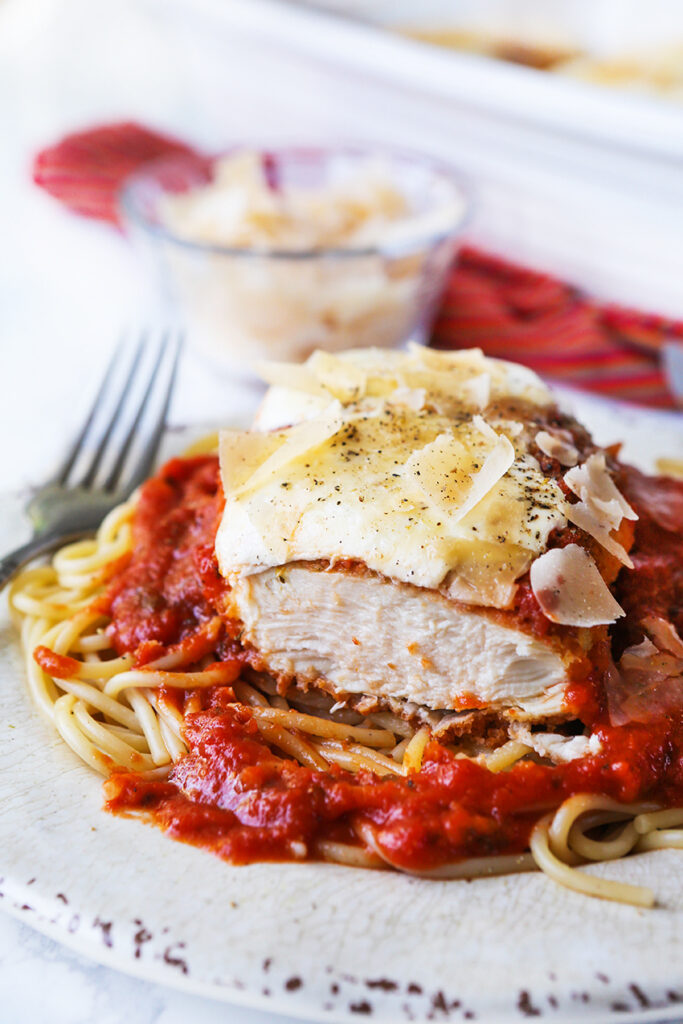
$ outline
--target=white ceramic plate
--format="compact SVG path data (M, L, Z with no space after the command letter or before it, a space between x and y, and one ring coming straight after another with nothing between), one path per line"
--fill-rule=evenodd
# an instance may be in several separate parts
M509 1022L539 1015L553 1021L672 1021L683 1017L683 860L677 851L660 851L588 870L653 887L659 900L656 910L645 911L585 898L559 888L539 874L463 882L432 882L329 865L257 865L235 869L203 852L168 840L157 829L102 813L99 779L80 763L33 708L26 693L18 648L4 609L0 630L0 681L3 703L0 718L0 905L29 924L98 961L144 978L218 998L300 1017L333 1021L464 1021ZM651 414L572 395L570 401L603 442L626 436L628 456L644 464L654 454L683 454L683 420L674 414ZM18 502L6 501L0 508L0 551L16 540Z

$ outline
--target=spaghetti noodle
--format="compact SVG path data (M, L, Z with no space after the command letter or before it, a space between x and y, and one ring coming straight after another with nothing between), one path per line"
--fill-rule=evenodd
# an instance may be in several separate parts
M581 893L651 907L655 896L650 890L589 875L577 867L652 849L683 847L683 796L681 716L668 710L650 722L613 727L601 720L594 723L604 751L564 765L545 764L529 745L514 738L475 751L471 739L439 744L425 725L414 727L386 710L363 717L320 703L320 696L294 691L283 696L225 628L210 542L221 506L215 458L200 456L172 462L144 488L139 498L112 511L93 538L62 548L49 566L30 568L11 586L10 601L20 627L30 694L75 754L107 778L105 793L111 810L150 816L173 836L205 846L237 863L257 859L321 859L358 867L404 869L424 877L457 878L541 869L552 879ZM175 600L154 602L154 588L162 578ZM157 515L161 480L169 484L164 516ZM171 523L175 542L171 562L164 530ZM638 590L648 593L644 576Z

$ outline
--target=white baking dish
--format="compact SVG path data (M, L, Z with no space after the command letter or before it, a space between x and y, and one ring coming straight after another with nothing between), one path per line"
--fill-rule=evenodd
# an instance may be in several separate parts
M683 7L678 0L289 0L389 28L412 26L416 27L470 31L495 37L584 52L594 56L611 57L666 48L683 42Z
M291 139L314 131L328 138L377 141L425 151L452 161L471 176L479 193L479 209L470 235L481 244L557 273L599 296L683 317L683 109L643 96L627 95L483 57L446 51L406 39L375 26L299 5L266 0L193 0L175 0L176 11L186 11L188 27L203 34L203 47L220 51L221 42L244 37L245 44L272 55L272 80L267 83ZM403 22L405 2L391 5L382 0L381 7ZM290 71L294 67L308 84L294 95ZM369 4L356 0L350 6L367 16Z

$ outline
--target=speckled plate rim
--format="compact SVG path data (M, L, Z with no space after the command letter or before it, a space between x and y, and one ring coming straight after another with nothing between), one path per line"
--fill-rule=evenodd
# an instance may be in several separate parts
M123 961L120 955L107 949L89 936L79 939L65 932L64 928L45 919L33 907L3 902L2 912L78 954L98 964L144 981L161 985L193 995L251 1009L270 1012L277 1018L311 1021L324 1021L333 1024L356 1024L369 1016L364 1009L351 1012L327 1011L316 1006L299 1004L294 1008L286 1005L274 1006L271 996L250 992L235 986L224 986L187 979L168 968L145 963L138 964L133 960ZM496 1013L479 1016L479 1020L488 1024L509 1024L513 1020L525 1020L544 1017L553 1024L575 1024L579 1021L590 1024L679 1024L683 1019L683 1011L679 999L674 1006L659 1005L635 1010L620 1009L578 1016L574 1013L543 1013L530 994L524 1008L517 1017ZM432 999L432 1004L422 1017L405 1018L418 1022L425 1021L476 1020L478 1016L468 1017L465 1013L453 1018L447 1009L443 1010L436 991ZM635 1001L639 1004L649 999L638 985L641 994ZM392 1016L373 1019L393 1020ZM362 1001L353 1005L361 1006Z
M652 885L667 902L651 913L590 900L556 888L539 874L454 883L439 883L327 865L257 865L236 870L195 849L169 841L155 829L101 813L98 779L75 759L32 707L25 689L17 645L4 613L0 629L0 678L3 696L0 751L0 907L73 950L129 974L219 1000L301 1018L346 1022L365 1018L384 1022L483 1019L492 1024L543 1016L554 1022L673 1021L683 1018L683 892L669 887L681 875L677 852L664 851L589 870ZM604 443L625 435L629 457L644 464L653 455L683 452L683 418L678 437L662 436L661 425L676 424L670 417L572 395L568 399ZM19 522L7 514L0 522L0 547L8 546Z

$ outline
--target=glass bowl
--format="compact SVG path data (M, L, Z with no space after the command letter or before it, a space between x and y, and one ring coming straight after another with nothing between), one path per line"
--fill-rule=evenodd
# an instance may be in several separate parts
M367 244L285 249L251 245L230 246L216 243L217 227L209 243L190 231L169 228L168 194L187 193L212 183L219 158L175 157L154 163L128 179L119 198L125 229L154 259L164 296L184 321L189 342L223 367L248 373L254 362L263 358L301 362L316 348L331 352L353 347L396 347L410 340L425 341L471 206L469 187L455 171L421 156L367 148L291 147L256 151L270 187L306 189L341 188L371 164L380 168L404 199L408 211ZM246 148L222 156L255 151Z

